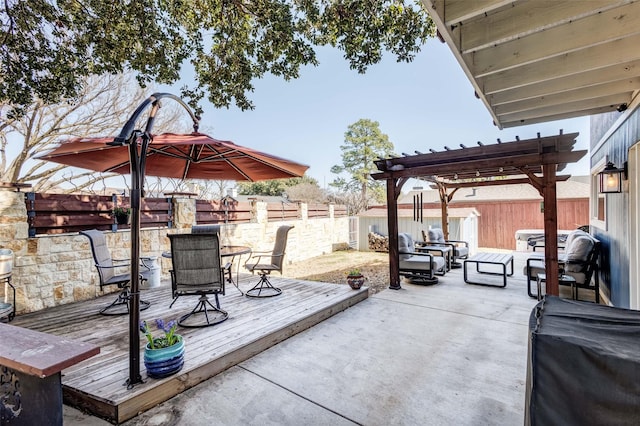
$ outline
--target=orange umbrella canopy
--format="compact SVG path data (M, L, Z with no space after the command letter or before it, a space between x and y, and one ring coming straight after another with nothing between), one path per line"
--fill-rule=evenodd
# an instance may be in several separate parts
M147 151L144 173L149 176L188 179L255 181L284 178L301 177L309 167L308 166L272 155L237 145L232 142L217 140L203 133L180 134L165 133L153 136ZM50 151L39 156L37 158L72 166L103 172L130 174L129 151L127 146L111 146L106 144L113 141L115 137L96 137L94 138L77 138L66 141Z

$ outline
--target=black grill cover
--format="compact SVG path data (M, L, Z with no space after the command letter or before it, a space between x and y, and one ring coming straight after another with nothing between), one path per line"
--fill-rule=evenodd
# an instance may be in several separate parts
M640 312L547 296L533 310L530 319L530 332L527 374L525 425L640 425Z

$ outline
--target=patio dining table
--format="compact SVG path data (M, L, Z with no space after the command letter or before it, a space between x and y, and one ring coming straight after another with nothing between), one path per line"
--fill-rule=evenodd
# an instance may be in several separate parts
M232 268L236 257L239 257L246 254L250 254L252 251L251 247L246 246L234 245L225 245L220 248L220 257L225 258L230 257L231 267ZM229 276L229 280L236 288L240 293L244 295L242 291L239 287L239 278L240 262L237 262L236 269L236 278L234 281L231 275ZM166 251L162 253L162 257L172 259L171 251Z

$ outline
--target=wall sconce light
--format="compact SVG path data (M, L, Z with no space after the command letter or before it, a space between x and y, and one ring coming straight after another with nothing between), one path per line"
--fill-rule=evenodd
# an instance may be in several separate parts
M608 162L606 166L599 174L599 193L622 193L622 180L626 178L626 172L625 168L619 169L614 166L612 162Z

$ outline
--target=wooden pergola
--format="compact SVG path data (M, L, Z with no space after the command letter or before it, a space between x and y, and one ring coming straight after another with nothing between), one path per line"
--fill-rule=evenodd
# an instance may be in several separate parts
M398 241L398 226L397 201L403 185L411 178L422 178L433 182L438 187L443 203L443 224L446 223L446 205L458 188L464 187L529 183L537 189L543 198L544 205L545 265L547 293L558 296L557 215L556 181L565 180L570 176L558 176L557 172L563 170L567 164L579 161L588 152L585 150L573 151L578 133L564 134L561 131L559 135L507 142L485 145L478 141L477 146L469 147L460 144L461 149L451 149L445 146L445 151L425 154L416 151L416 155L406 155L402 157L379 159L375 163L380 172L371 175L375 180L386 180L389 242L390 289L400 289Z

